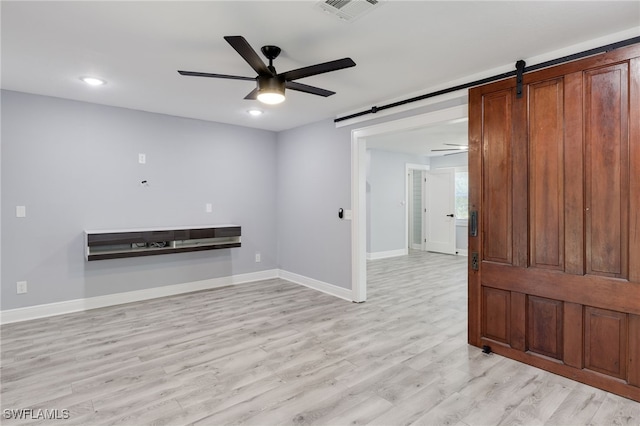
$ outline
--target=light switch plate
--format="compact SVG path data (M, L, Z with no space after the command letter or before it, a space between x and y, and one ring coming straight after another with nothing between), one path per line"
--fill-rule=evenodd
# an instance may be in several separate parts
M16 217L21 218L27 217L26 216L26 206L16 206Z
M205 210L207 213L211 213L212 211L212 204L210 203L206 203Z
M140 153L139 152L138 157L139 164L146 164L146 154L142 153Z
M344 219L347 220L352 220L352 211L350 210L344 210Z

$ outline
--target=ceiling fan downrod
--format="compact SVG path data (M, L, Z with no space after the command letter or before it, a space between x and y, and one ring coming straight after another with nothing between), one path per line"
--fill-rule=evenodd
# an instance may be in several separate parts
M273 64L273 60L277 58L281 52L281 48L271 45L266 45L261 48L261 50L265 57L269 60L269 64L268 67L270 71L274 74L276 74L275 68L274 68Z

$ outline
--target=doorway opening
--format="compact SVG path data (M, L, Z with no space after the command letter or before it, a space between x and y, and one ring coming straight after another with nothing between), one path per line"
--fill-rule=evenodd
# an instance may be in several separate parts
M396 132L413 130L432 125L465 121L467 117L467 105L462 105L421 115L357 129L352 131L351 151L352 163L351 189L352 197L352 222L351 226L352 248L352 299L356 302L365 302L367 295L367 275L366 271L367 249L367 157L368 139L372 141L377 136L392 134ZM408 240L408 226L405 235Z

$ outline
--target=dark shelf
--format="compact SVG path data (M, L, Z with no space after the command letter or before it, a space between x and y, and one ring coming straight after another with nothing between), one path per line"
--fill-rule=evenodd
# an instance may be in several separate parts
M85 231L85 256L87 261L147 256L165 254L200 251L241 247L241 227L236 225L221 225L208 227L184 227L149 229Z

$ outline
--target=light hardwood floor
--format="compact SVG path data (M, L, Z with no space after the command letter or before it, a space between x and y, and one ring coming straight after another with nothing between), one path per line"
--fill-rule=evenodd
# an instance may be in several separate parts
M466 258L412 251L409 256L368 262L368 302L358 305L277 279L2 326L1 406L3 410L24 408L69 410L69 420L23 422L2 418L2 424L127 425L212 425L235 424L268 425L337 425L360 424L389 425L640 425L640 404L493 354L487 355L466 344Z

